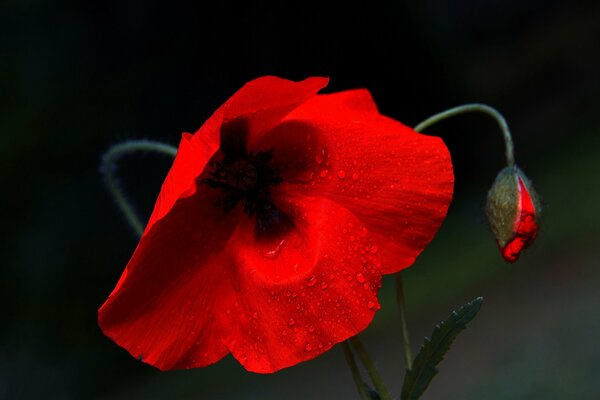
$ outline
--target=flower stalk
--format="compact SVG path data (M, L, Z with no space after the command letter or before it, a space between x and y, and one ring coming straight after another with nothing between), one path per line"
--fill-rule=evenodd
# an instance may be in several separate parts
M402 334L404 353L407 371L412 369L413 361L410 339L408 328L406 312L406 308L404 296L403 281L402 277L401 272L395 273L396 287L396 297L398 305L401 324L402 330Z
M349 340L356 352L363 365L373 384L375 389L379 395L382 400L393 400L387 389L380 374L379 373L366 349L363 344L358 334Z
M358 391L360 396L361 400L370 400L369 395L367 392L366 387L363 381L361 376L353 354L349 344L347 341L342 343L342 347L346 361L350 369Z
M466 113L477 112L485 113L495 119L503 135L505 143L505 153L507 165L512 167L515 163L514 152L514 147L510 130L506 121L502 114L493 107L479 103L472 103L455 107L431 116L414 127L415 131L420 132L429 127L437 123L454 116Z
M127 221L138 237L141 237L144 227L143 223L128 200L120 186L115 172L117 163L122 157L139 152L152 152L175 157L177 152L177 148L170 145L156 141L146 140L131 140L111 146L109 149L102 157L100 170L105 179L106 186L110 194L125 217Z

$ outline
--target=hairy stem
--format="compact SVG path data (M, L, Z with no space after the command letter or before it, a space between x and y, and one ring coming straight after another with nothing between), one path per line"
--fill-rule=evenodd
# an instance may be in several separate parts
M342 343L342 349L343 349L346 361L350 369L355 383L360 396L361 400L370 400L369 395L366 390L364 382L361 376L353 354L349 344L347 341Z
M396 295L399 311L399 315L401 322L402 330L402 334L404 353L406 364L406 368L410 370L412 369L413 359L410 340L407 321L405 300L404 297L403 281L401 271L395 274L396 286Z
M139 152L153 152L174 157L177 152L177 148L167 144L155 141L145 140L131 140L111 146L107 152L102 157L100 170L104 177L106 186L110 194L125 217L129 224L138 236L142 236L144 226L141 220L128 200L120 186L116 174L116 166L118 161L124 156Z
M478 112L484 113L495 119L503 135L505 143L505 154L508 167L515 165L514 152L514 148L511 133L507 123L502 114L494 108L485 104L475 103L458 106L434 115L428 118L415 126L414 130L419 132L439 122L451 117L465 113Z
M372 382L377 392L381 398L381 400L393 400L384 384L382 379L372 360L370 356L366 350L359 336L357 335L349 339L356 352Z

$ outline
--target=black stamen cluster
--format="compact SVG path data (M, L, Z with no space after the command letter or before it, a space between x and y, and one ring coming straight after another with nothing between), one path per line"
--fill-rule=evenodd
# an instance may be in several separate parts
M275 153L272 148L268 151L250 152L246 151L246 126L238 122L234 121L223 127L221 131L221 145L220 149L223 156L220 161L213 161L210 165L209 177L202 180L202 183L213 189L221 189L222 195L217 201L217 205L228 211L234 209L239 203L243 204L244 212L250 216L256 216L256 231L260 234L266 233L289 223L289 218L279 210L271 200L270 187L281 183L282 179L278 172L269 165Z

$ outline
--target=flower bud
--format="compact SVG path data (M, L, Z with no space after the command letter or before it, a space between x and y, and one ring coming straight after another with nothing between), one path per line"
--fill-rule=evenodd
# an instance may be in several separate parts
M538 198L529 180L520 169L515 166L510 166L503 169L498 175L488 194L485 210L491 229L495 236L503 257L508 262L513 263L519 258L521 251L530 245L536 237L539 227L539 218L541 209Z

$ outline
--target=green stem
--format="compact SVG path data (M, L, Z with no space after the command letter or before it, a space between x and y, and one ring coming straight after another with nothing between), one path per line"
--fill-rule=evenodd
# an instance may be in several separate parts
M410 340L407 321L405 301L404 296L403 281L401 271L395 274L396 282L396 295L397 301L399 308L399 314L401 322L404 353L406 363L406 367L408 370L412 370L413 359Z
M460 114L474 112L481 112L486 114L495 119L502 132L505 143L505 155L508 166L514 166L515 162L514 155L514 148L511 134L507 122L501 113L492 107L484 104L476 103L471 104L467 104L455 107L432 116L415 126L414 130L419 132L443 120Z
M361 400L370 400L369 395L367 392L366 387L362 378L349 344L347 341L342 343L342 349L343 349L346 361L350 369L355 383L360 396Z
M118 160L124 156L139 152L153 152L168 155L174 157L177 152L177 148L170 145L155 141L145 140L132 140L111 146L107 152L103 155L101 162L101 172L104 176L107 189L124 215L127 221L138 236L142 236L144 226L133 207L127 199L123 191L120 187L118 180L115 173Z
M381 398L381 400L393 400L384 384L382 379L371 358L370 357L358 335L349 339L362 363L374 386L377 392Z

